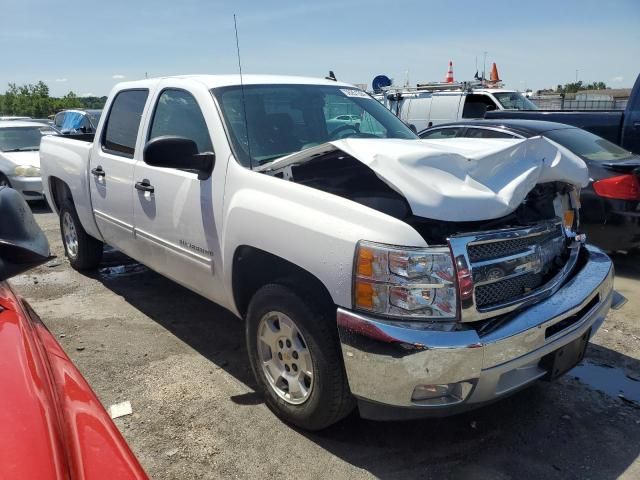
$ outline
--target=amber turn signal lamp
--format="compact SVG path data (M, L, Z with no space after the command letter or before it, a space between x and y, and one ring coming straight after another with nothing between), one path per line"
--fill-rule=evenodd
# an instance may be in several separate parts
M365 247L361 247L358 251L357 267L357 271L358 275L366 277L373 277L373 266L374 252L370 249Z
M356 281L356 289L355 302L357 307L369 309L373 309L373 297L374 293L373 286L369 283L362 282L360 281Z

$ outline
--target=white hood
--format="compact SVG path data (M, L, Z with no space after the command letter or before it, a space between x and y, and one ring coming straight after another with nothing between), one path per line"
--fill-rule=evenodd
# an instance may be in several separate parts
M39 151L10 152L0 152L0 157L4 157L4 160L9 162L17 166L31 166L40 167L40 160Z
M541 136L523 140L462 138L441 140L403 140L347 139L331 142L335 146L367 165L387 184L406 198L414 215L437 220L454 221L473 221L499 218L513 212L523 201L536 184L555 181L565 182L580 187L588 185L588 170L582 159L560 145Z

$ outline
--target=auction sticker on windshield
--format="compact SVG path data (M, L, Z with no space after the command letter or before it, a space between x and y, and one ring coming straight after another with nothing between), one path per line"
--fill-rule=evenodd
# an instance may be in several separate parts
M364 92L364 91L356 89L340 89L340 91L346 95L348 97L368 98L372 98Z

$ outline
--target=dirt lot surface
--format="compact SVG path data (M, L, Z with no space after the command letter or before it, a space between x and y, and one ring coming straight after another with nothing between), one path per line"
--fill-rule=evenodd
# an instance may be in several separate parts
M114 420L151 477L159 479L241 478L440 478L465 479L576 478L587 479L640 478L640 404L618 398L616 384L610 396L567 375L554 383L541 383L492 406L451 418L407 422L381 423L361 420L355 414L324 432L312 434L298 431L277 420L256 393L245 350L242 323L225 310L113 251L106 255L103 269L89 276L74 272L63 258L57 216L42 206L33 209L58 259L10 281L17 291L31 303L95 390L105 406L125 400L132 402L133 415ZM629 298L629 303L609 316L588 350L587 361L608 365L624 379L637 390L640 365L640 257L617 256L616 288Z

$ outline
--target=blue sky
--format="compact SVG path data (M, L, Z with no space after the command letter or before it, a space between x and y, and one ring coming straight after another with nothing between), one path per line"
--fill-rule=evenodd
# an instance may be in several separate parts
M472 79L477 58L481 67L484 50L489 62L495 61L507 86L518 89L550 87L575 80L576 72L583 81L603 80L613 87L630 87L640 71L640 0L581 1L543 0L522 2L478 1L333 1L313 2L280 0L222 2L211 0L113 0L98 2L60 2L40 0L0 0L2 54L0 72L0 92L5 90L7 82L28 83L45 80L54 96L68 93L106 95L116 81L173 74L238 72L232 14L237 13L244 73L271 73L323 76L332 68L340 80L369 84L376 74L385 73L402 84L408 69L410 82L443 80L449 59L453 60L456 80Z

